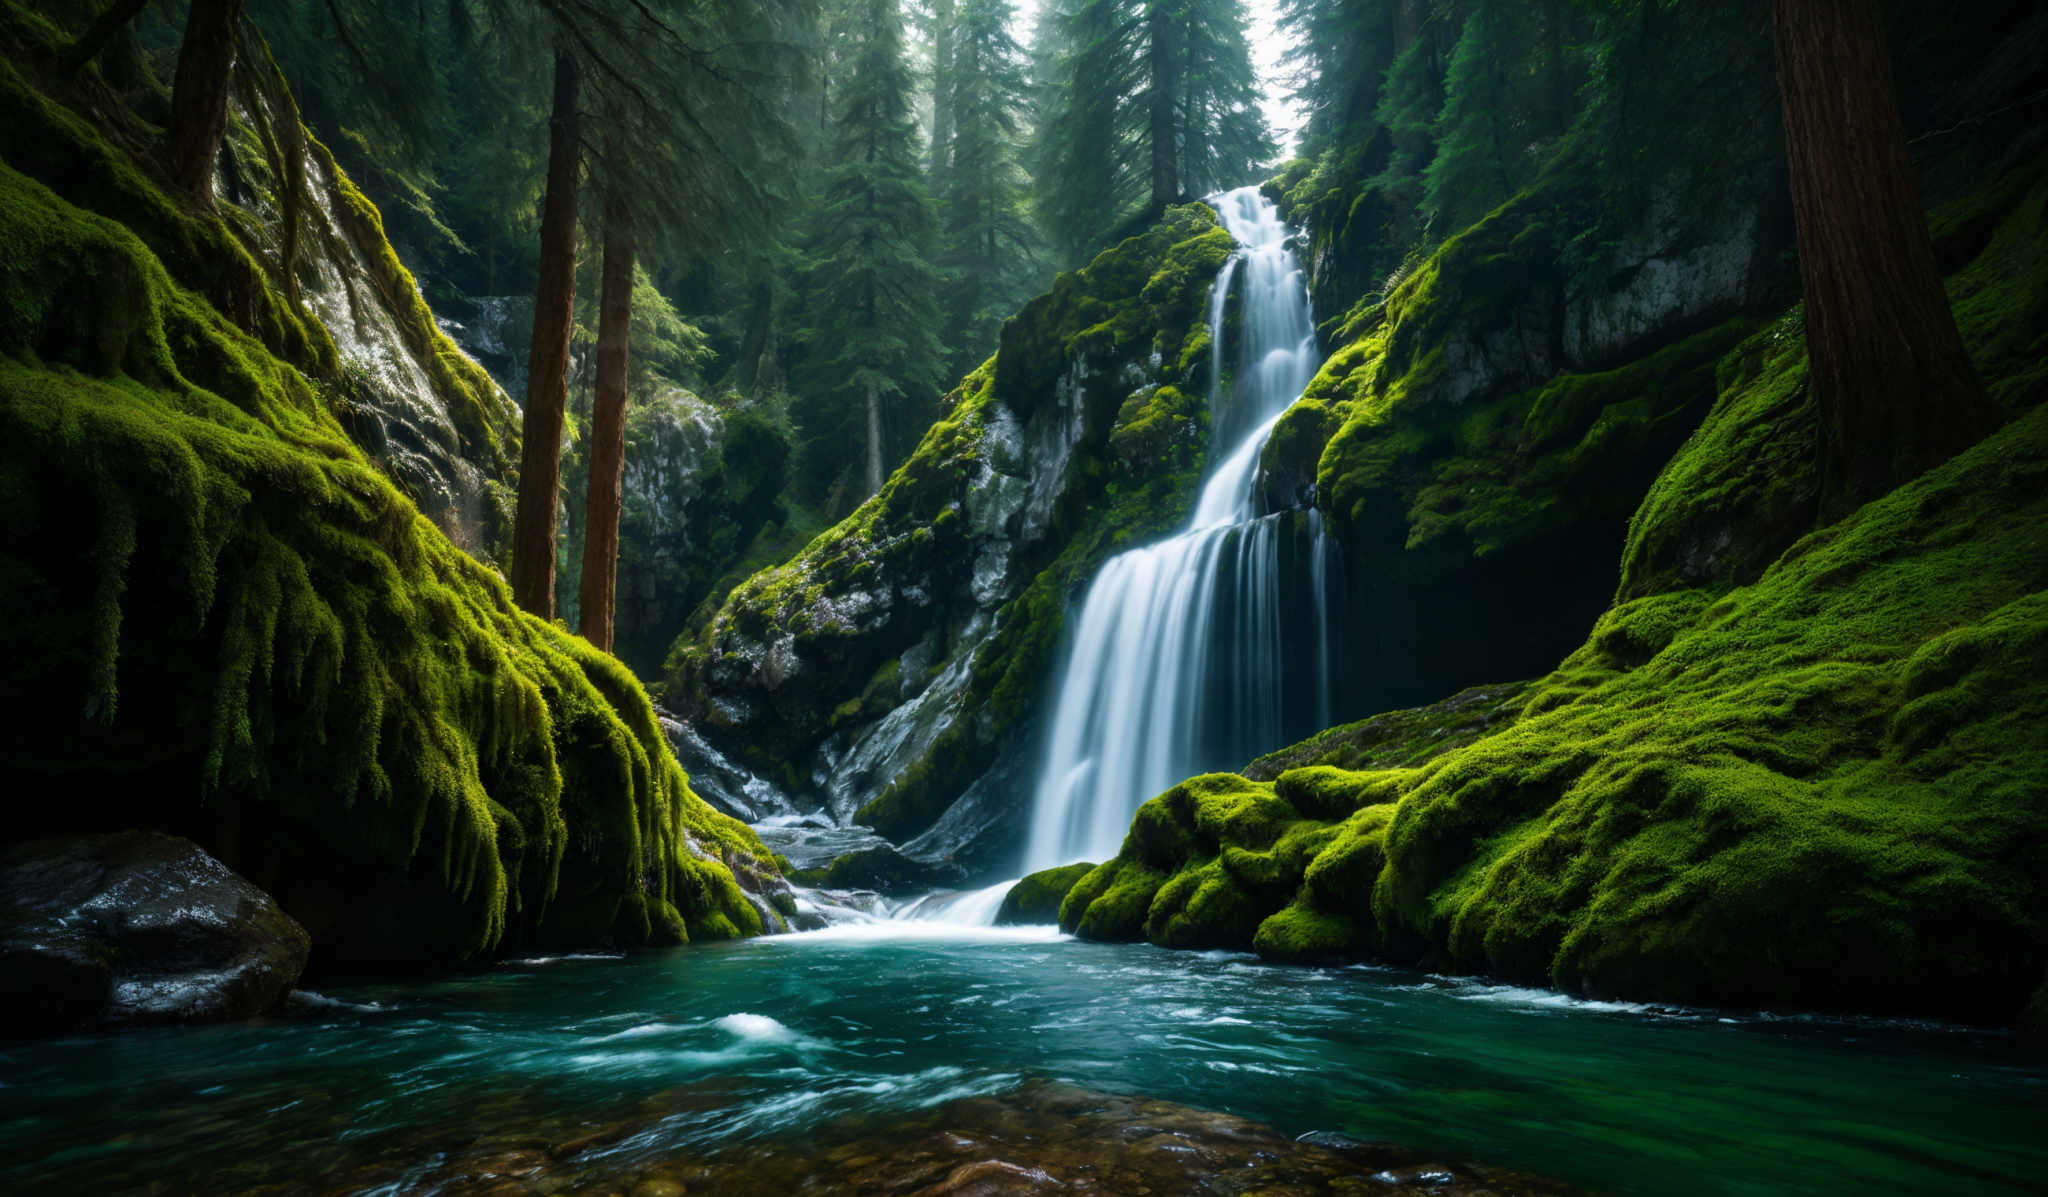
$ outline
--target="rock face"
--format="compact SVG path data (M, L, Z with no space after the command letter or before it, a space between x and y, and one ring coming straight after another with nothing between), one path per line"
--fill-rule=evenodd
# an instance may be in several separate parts
M777 869L757 837L692 794L639 683L617 660L516 607L502 579L424 515L399 476L353 440L343 409L357 382L335 338L292 289L246 211L199 212L157 189L152 170L99 128L139 118L90 73L39 89L61 73L17 62L62 53L42 22L15 23L9 36L44 39L0 65L0 281L13 312L0 337L0 575L8 579L9 618L0 622L0 768L16 792L62 797L12 804L7 840L152 826L184 834L271 894L313 934L315 971L437 967L522 945L667 944L756 933L777 922ZM412 322L442 367L464 362L419 306ZM382 244L389 280L406 278Z
M1016 845L989 828L1019 815L1023 802L1004 768L1030 745L1030 716L1052 666L1067 605L1106 555L1182 519L1205 456L1208 346L1203 300L1232 243L1207 207L1189 204L1060 281L1006 324L997 356L946 397L944 416L878 495L788 563L736 587L699 637L676 645L666 699L718 753L749 766L801 808L868 824L927 862L965 856L985 864Z
M1541 672L1567 652L1612 596L1612 566L1623 550L1630 515L1673 452L1705 416L1715 397L1715 362L1757 326L1757 299L1782 278L1771 224L1749 209L1689 222L1666 210L1651 215L1586 278L1564 234L1587 199L1567 184L1518 196L1420 262L1377 303L1362 306L1335 323L1335 348L1301 401L1282 419L1262 456L1261 495L1276 508L1312 496L1342 548L1357 652L1340 669L1337 689L1349 711L1381 710L1430 701L1452 689Z
M1631 523L1619 594L1576 651L1531 684L1471 690L1427 708L1383 714L1226 773L1191 778L1142 806L1120 853L1079 881L1062 907L1062 925L1085 936L1185 947L1248 946L1277 961L1366 955L1635 1000L1840 1009L2007 1023L2023 1015L2048 963L2036 845L2048 840L2048 600L2048 368L2035 347L2048 332L2048 307L2027 298L2048 269L2048 159L2038 158L1933 221L1938 243L1989 218L1979 257L1948 279L1959 325L1987 387L2012 418L1986 441L1827 527L1813 528L1805 350L1796 314L1761 329L1712 361L1713 409L1653 484Z
M268 262L283 263L286 229L280 155L293 154L299 161L284 172L303 179L304 193L293 206L291 267L299 298L331 337L342 371L334 408L352 437L460 548L489 561L506 535L517 465L518 409L502 388L446 334L386 238L380 213L340 169L328 149L310 136L286 137L269 99L243 95L237 101L227 146L224 197L253 217L243 225L254 250Z
M778 500L786 484L789 448L782 434L762 415L745 407L721 408L680 387L662 385L632 399L627 408L621 498L614 653L646 678L659 677L667 653L693 612L767 524L786 518ZM557 609L564 622L577 626L589 461L579 448L564 469L564 566L557 579Z
M266 894L188 841L146 830L105 835L49 838L0 849L0 1001L10 1010L12 1026L50 1032L96 1025L230 1020L261 1013L279 1005L306 965L311 941L305 930Z

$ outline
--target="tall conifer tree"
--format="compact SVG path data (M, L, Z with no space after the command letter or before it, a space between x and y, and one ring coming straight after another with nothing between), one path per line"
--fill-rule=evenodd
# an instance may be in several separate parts
M903 17L896 0L852 0L840 42L845 59L833 82L831 135L818 204L804 250L812 263L805 277L804 326L797 336L808 350L803 371L810 395L860 413L866 493L880 489L888 456L884 438L889 408L932 397L940 377L939 317L931 252L935 229L932 205L923 180L923 152L913 112L916 81L905 54Z
M958 0L948 67L936 91L947 99L951 137L943 155L950 168L938 178L941 290L949 377L972 367L993 348L996 331L1004 318L1038 289L1038 241L1027 210L1026 182L1019 161L1022 123L1029 97L1022 50L1009 29L1014 16L1013 0Z
M1079 257L1124 218L1195 193L1249 182L1277 151L1257 104L1259 88L1245 36L1242 0L1055 0L1052 52L1038 55L1041 70L1049 72L1048 102L1036 134L1042 148L1034 156L1039 212L1065 255Z

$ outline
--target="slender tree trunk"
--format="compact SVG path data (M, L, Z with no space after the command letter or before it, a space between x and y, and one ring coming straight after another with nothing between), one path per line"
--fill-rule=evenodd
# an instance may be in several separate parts
M527 395L522 427L522 462L512 546L511 583L516 603L546 620L554 617L556 505L560 465L559 457L566 403L575 278L577 204L580 170L579 67L566 52L557 52L550 130L550 148L541 232L540 274L536 295Z
M205 209L214 206L213 174L226 128L230 82L235 53L236 35L243 13L243 0L193 0L183 35L175 74L169 126L167 132L173 176L179 188Z
M1417 40L1421 31L1423 12L1423 0L1398 0L1394 6L1394 52L1392 56L1396 58Z
M870 381L865 390L865 402L867 441L866 481L868 494L872 495L880 490L883 480L883 461L881 415L881 400L878 387Z
M953 42L956 5L953 0L933 0L934 35L933 88L933 125L931 149L931 171L933 192L937 193L952 165L951 152L954 128L953 97Z
M1810 392L1820 420L1821 518L1833 520L1970 445L1996 426L1998 416L1964 350L1935 260L1900 119L1877 0L1774 0L1775 43L1804 297Z
M587 640L607 652L613 648L630 327L634 278L635 243L630 203L618 187L607 190L604 210L602 278L584 546L579 593L580 631Z
M104 13L65 53L62 64L65 74L74 74L99 55L113 39L136 18L148 0L115 0Z
M1544 11L1547 64L1547 88L1551 113L1550 130L1553 135L1562 135L1570 125L1573 114L1572 94L1565 58L1565 30L1571 9L1565 0L1547 0Z
M1179 193L1176 105L1179 92L1179 52L1175 44L1173 14L1169 0L1153 0L1148 13L1150 89L1149 132L1151 167L1151 199L1153 207L1160 208L1176 200Z

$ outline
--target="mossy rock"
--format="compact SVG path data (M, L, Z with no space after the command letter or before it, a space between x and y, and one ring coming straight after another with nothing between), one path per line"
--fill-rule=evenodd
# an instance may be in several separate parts
M234 243L215 218L184 215L121 150L93 141L64 158L63 185L113 213L87 210L10 165L0 166L0 297L0 569L13 604L0 644L10 720L0 762L17 782L95 797L16 810L10 837L148 825L183 834L268 891L314 935L314 969L448 963L527 943L657 942L762 929L725 860L771 866L756 836L693 796L638 683L617 661L515 607L500 577L453 546L346 437L328 402L339 383L323 333L274 299L223 307L262 271L223 292L207 254ZM45 106L37 119L69 138L91 137L77 118ZM175 254L167 260L118 218L135 213ZM9 110L36 102L9 67Z
M1204 298L1233 242L1205 205L1170 207L1155 224L1100 253L1085 269L1068 273L1004 324L998 352L941 400L941 417L876 495L789 560L740 582L698 632L677 642L669 657L665 698L722 746L766 774L808 775L826 738L847 743L923 688L929 677L879 687L874 680L928 638L944 646L933 675L971 652L965 689L939 718L928 746L888 776L876 776L859 820L899 843L924 830L984 771L1031 713L1054 664L1068 605L1105 557L1177 524L1192 502L1206 455L1208 364ZM1030 430L1070 441L1062 458L1036 463L1054 472L1037 478L1015 439ZM1003 585L977 593L976 559L989 548L1006 555ZM1002 502L1026 493L1040 485L1029 514Z
M995 918L996 925L1049 924L1058 923L1061 905L1076 883L1095 868L1094 864L1084 862L1057 867L1028 874L1007 892Z
M1121 853L1081 880L1062 909L1062 924L1084 935L1208 943L1251 922L1237 943L1285 960L1364 954L1600 995L1747 1006L1819 1007L2003 1022L2019 1017L2048 965L2048 857L2048 571L2048 409L2033 404L2035 359L2011 350L2041 335L1972 318L1962 328L1992 391L2016 410L2003 431L1831 526L1797 535L1765 566L1640 572L1575 653L1534 683L1458 700L1437 720L1415 711L1341 729L1262 763L1260 781L1195 778L1142 808ZM1658 524L1699 518L1689 494L1777 503L1743 445L1769 445L1810 425L1800 394L1797 323L1782 323L1766 341L1745 340L1718 362L1716 410L1667 468L1634 529L1640 543L1676 543ZM2021 312L2033 279L1982 258L1949 281L1980 312ZM2029 185L1999 235L2038 249L2045 193ZM1232 883L1201 906L1215 914L1188 922L1222 868Z

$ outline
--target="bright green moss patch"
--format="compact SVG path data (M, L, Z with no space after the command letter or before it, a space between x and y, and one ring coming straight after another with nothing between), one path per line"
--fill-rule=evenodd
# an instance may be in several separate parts
M1212 942L1249 916L1218 895L1199 908L1190 896L1215 880L1202 832L1220 830L1224 861L1271 842L1273 821L1255 813L1286 806L1335 831L1283 886L1239 885L1262 929L1243 940L1283 960L1366 950L1590 992L1667 1000L1905 1010L2002 1019L2018 1008L2048 962L2043 892L2048 702L2048 411L2036 410L1976 450L1798 544L1756 582L1713 601L1694 592L1641 599L1616 609L1580 656L1530 690L1525 712L1507 727L1404 769L1296 769L1242 788L1197 778L1210 797L1148 803L1122 853L1095 876L1136 867L1150 891L1144 925L1179 942ZM1093 921L1130 932L1141 887L1122 882L1118 909ZM1076 887L1062 922L1085 933L1092 922L1086 887ZM1204 909L1223 921L1201 935L1186 924Z
M755 867L766 854L752 833L691 795L639 686L615 660L515 609L500 578L457 550L347 440L321 400L327 377L303 374L171 277L128 228L80 210L10 167L0 167L0 286L8 314L0 339L0 567L14 605L3 635L10 723L4 763L19 793L50 796L16 809L17 833L153 824L188 834L272 892L314 933L316 958L327 966L443 962L522 942L665 941L759 931L760 921L724 861Z
M996 925L1056 923L1062 903L1075 884L1096 867L1093 863L1076 863L1032 873L1019 880L1005 896L995 918Z
M1062 926L1179 943L1239 943L1285 961L1368 954L1601 994L1661 1000L1912 1012L1976 1020L2011 1020L2037 989L2048 959L2048 408L2027 404L2030 334L1968 321L1965 332L1992 389L2020 409L2003 432L1835 524L1812 532L1800 327L1790 319L1740 341L1712 366L1718 403L1651 490L1634 522L1620 599L1557 670L1525 686L1488 688L1333 731L1256 763L1253 780L1194 778L1143 807L1121 854L1083 879L1062 908ZM2022 311L2034 280L1980 263L1950 280L1958 295L1983 282L1984 310ZM1482 403L1460 417L1457 436L1487 436L1502 424ZM2031 183L2007 224L2024 230L2040 220Z

